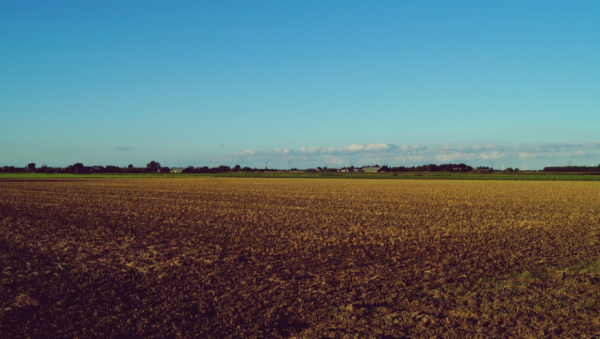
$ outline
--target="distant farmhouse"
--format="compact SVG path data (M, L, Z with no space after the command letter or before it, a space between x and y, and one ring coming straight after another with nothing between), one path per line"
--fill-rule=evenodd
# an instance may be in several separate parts
M183 173L183 169L184 170L186 169L182 167L174 167L170 169L170 173L179 174Z
M359 172L370 173L376 173L380 171L381 167L379 166L366 166L359 169Z

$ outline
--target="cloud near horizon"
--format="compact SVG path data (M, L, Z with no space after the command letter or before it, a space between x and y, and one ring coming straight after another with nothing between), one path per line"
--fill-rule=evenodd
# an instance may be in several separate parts
M416 145L396 145L388 143L366 144L355 143L347 146L337 147L323 147L319 146L303 147L297 150L286 148L265 150L261 151L249 149L233 155L229 160L245 163L261 164L265 161L271 163L275 168L278 163L282 165L291 162L293 167L303 167L326 166L332 167L353 165L358 166L373 164L396 166L404 165L409 166L433 163L465 163L489 165L493 161L512 162L517 163L534 160L540 162L548 161L552 159L578 159L596 157L600 157L600 143L519 145L515 146L491 145L461 145L457 146L445 145L433 148Z

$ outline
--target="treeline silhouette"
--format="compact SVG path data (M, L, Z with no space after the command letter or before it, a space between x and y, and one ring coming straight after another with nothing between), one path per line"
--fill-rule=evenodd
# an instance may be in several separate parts
M391 172L470 172L474 170L471 166L462 163L460 164L443 164L439 165L433 164L417 166L410 167L402 166L395 167L383 166L380 169L380 171Z
M600 173L600 165L598 166L568 166L560 167L554 166L550 167L546 167L542 170L545 172L579 172L596 173Z
M177 173L190 174L236 172L280 171L281 170L264 168L264 169L236 166L232 167L223 165L216 167L210 167L206 166L198 167L189 166L185 168L179 167L175 167L171 168L163 166L158 162L152 160L144 167L135 167L131 164L125 167L120 167L111 165L103 166L86 166L81 163L77 163L63 168L59 167L49 167L45 165L37 168L35 163L30 163L24 167L6 166L0 167L0 173L45 173L49 174L58 173L87 174L97 173L116 174L166 173ZM377 167L379 172L395 173L408 172L452 172L456 173L479 172L493 172L497 171L490 167L480 167L474 168L468 165L462 163L460 164L432 164L408 167L406 166L367 166L371 168ZM556 173L600 173L600 165L598 166L559 166L545 167L541 172ZM326 168L307 169L304 171L311 172L319 171L322 172L360 172L362 167L357 167L351 166L338 169L334 168ZM508 173L520 172L519 168L507 168L502 171ZM298 171L295 167L289 171ZM541 171L529 171L532 172L539 172Z
M37 173L64 173L81 174L104 173L112 174L123 173L170 173L175 170L179 173L187 174L237 172L274 171L279 171L276 169L263 169L244 167L237 165L233 167L223 165L216 167L212 167L204 166L200 167L172 168L166 167L155 161L151 161L144 167L135 167L131 164L125 167L120 167L111 165L103 166L86 166L81 163L77 163L63 168L57 167L49 167L45 165L41 167L36 167L35 163L31 163L24 167L5 166L0 168L0 172L11 173L24 173L28 172ZM409 167L403 166L392 167L385 165L380 167L379 172L469 172L474 170L473 167L460 163L462 164L445 164L439 165L433 164ZM321 171L337 171L337 169L316 167ZM344 167L352 171L359 171L360 167L349 166L351 167ZM478 169L489 169L486 167L478 167ZM291 170L297 171L296 168ZM307 171L315 171L310 169Z
M171 168L165 166L161 166L160 162L152 161L144 167L135 167L131 164L125 167L120 167L111 165L103 166L86 166L81 163L77 163L66 167L51 167L44 165L37 167L35 163L30 163L24 167L6 166L0 167L0 173L23 173L70 174L99 174L103 173L110 174L131 174L154 173L169 173L173 172L180 173L219 173L235 171L238 172L269 171L278 171L275 169L261 169L246 167L242 167L238 164L232 168L229 166L207 167L209 166L197 167L190 166L186 168L175 167Z
M236 172L240 172L271 171L279 171L276 169L262 169L246 167L242 167L239 165L237 165L232 168L228 166L221 165L221 166L211 168L207 166L200 167L196 167L190 166L182 170L182 174L207 173L211 173Z

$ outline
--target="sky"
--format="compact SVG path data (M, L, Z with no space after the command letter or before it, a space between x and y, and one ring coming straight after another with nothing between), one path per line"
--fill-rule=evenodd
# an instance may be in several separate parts
M31 162L62 167L79 162L90 165L144 166L153 159L166 166L240 166L279 168L339 167L372 165L409 166L436 163L465 163L470 165L540 169L545 166L598 165L600 161L600 1L308 1L50 1L4 0L0 5L0 165L24 166Z

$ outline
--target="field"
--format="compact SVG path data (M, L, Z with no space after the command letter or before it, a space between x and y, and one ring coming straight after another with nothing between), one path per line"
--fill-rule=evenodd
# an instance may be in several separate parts
M88 178L34 179L15 177L0 179L0 332L3 338L50 338L73 337L131 338L195 337L212 338L265 337L281 338L516 337L600 337L600 182L545 181L312 179L292 178Z

